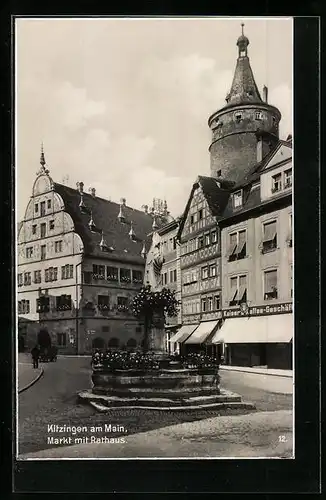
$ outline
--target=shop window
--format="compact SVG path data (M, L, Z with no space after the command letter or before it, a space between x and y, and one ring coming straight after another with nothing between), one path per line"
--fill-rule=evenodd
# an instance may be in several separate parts
M67 338L66 333L57 333L57 345L61 347L65 347L67 344Z
M277 270L270 270L264 272L264 300L266 300L277 299L278 295L277 284Z
M62 295L56 297L56 310L61 311L67 310L71 310L72 309L72 305L71 296L69 295Z
M281 191L282 187L282 175L283 174L279 173L273 176L272 177L272 193L278 192Z
M273 222L265 223L263 225L263 236L262 249L262 253L266 253L275 250L277 247L277 238L276 225L276 221L271 221Z

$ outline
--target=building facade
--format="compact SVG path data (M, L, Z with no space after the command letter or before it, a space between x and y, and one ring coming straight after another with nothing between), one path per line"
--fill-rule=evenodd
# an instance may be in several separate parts
M143 325L130 313L129 304L143 284L146 253L151 243L152 225L163 222L145 207L144 211L132 209L126 205L125 198L119 204L97 197L94 188L88 193L84 192L83 183L78 183L77 190L54 182L46 169L43 151L41 157L41 167L33 186L32 195L27 207L24 219L19 225L18 238L17 301L19 344L20 348L30 349L39 339L40 331L45 332L62 353L90 353L93 348L140 347L143 339Z
M179 228L178 237L181 248L180 258L182 302L182 328L169 340L180 344L185 351L191 346L223 357L225 363L236 365L265 366L289 369L292 365L292 171L292 138L285 141L279 139L280 110L268 103L268 89L264 87L262 97L255 82L248 55L249 39L244 35L242 26L242 35L237 39L238 55L233 81L224 107L211 115L208 121L212 134L210 149L211 177L199 176L194 185Z
M247 179L245 184L235 186L229 200L226 217L220 220L222 251L223 326L214 341L221 341L224 345L225 363L242 366L266 366L274 368L287 369L292 368L292 349L293 327L292 305L293 285L292 195L292 141L279 141L278 145L252 175L252 180Z

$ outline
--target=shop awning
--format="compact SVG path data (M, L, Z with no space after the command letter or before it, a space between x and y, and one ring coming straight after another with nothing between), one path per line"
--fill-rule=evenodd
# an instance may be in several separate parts
M281 314L279 315L270 315L254 317L232 318L226 319L220 330L218 330L212 339L212 343L225 343L229 344L236 343L286 343L290 342L293 336L293 314Z
M185 342L185 344L200 344L204 342L209 336L217 326L219 322L215 320L216 321L211 321L201 322L198 327L191 335Z
M176 342L181 343L185 341L194 331L198 326L198 324L191 324L187 325L183 325L178 332L169 339L169 342L174 343Z

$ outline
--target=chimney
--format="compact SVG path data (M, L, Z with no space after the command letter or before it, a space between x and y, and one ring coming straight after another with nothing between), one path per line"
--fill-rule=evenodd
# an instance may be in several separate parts
M83 193L84 183L82 182L78 182L76 183L77 189L80 193Z
M263 101L267 103L268 103L268 89L264 84L263 91Z
M125 198L121 198L120 201L120 202L122 206L126 206L126 199Z
M95 198L96 196L96 189L94 188L89 188L89 191L92 197Z

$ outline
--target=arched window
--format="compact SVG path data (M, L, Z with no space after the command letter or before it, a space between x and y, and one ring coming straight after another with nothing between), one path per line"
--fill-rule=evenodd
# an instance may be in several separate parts
M120 342L118 338L110 338L108 342L108 347L111 348L118 348L120 344Z
M240 111L238 111L234 113L234 118L237 123L240 123L243 118L243 113Z
M105 347L105 340L101 337L97 337L93 339L92 344L92 348L94 348L94 349L98 348L100 349Z
M131 339L128 339L126 346L129 348L133 348L137 347L137 341L133 338L129 338Z

